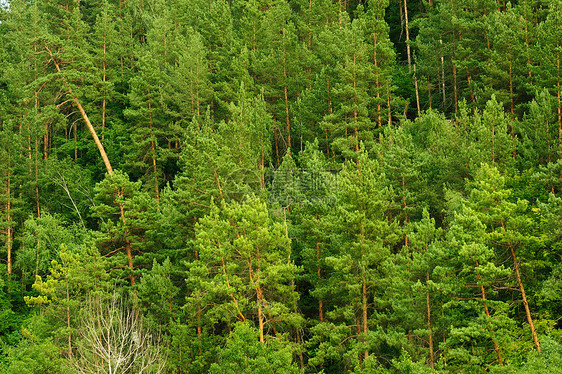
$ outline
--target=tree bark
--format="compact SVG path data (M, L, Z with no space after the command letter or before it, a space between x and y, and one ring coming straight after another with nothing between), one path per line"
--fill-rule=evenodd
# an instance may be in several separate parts
M12 276L12 249L13 237L12 224L11 201L11 163L10 150L8 150L8 159L7 172L6 191L7 198L6 209L6 215L7 227L6 238L7 260L7 272L8 276Z
M490 315L489 310L487 306L486 300L485 289L482 283L482 280L479 272L477 270L476 274L480 285L481 295L486 316L488 320L489 325L491 326L492 324L490 319ZM500 349L497 343L495 338L493 338L494 350L495 350L498 357L498 361L502 366L504 365ZM491 331L495 335L494 331L492 327L490 327ZM478 261L476 261L476 266L478 267L479 265Z
M407 0L404 0L404 18L405 22L406 42L407 56L408 66L408 70L410 74L412 69L411 58L411 50L410 46L409 29L408 11L407 6Z
M526 316L536 349L538 354L541 354L541 349L540 345L531 314L523 283L521 278L519 266L519 261L517 260L516 251L512 242L508 240L508 246L509 246L514 263L514 266L516 277L522 297L523 304L525 309ZM505 226L503 220L500 220L501 225L504 235L506 232Z
M104 148L98 137L96 132L86 113L79 100L73 93L72 89L68 83L64 78L63 81L66 84L68 91L72 98L73 103L74 102L82 116L86 124L88 129L92 136L104 163L106 167L108 174L113 175L113 170ZM45 48L52 59L55 65L57 72L61 72L60 66L57 62L55 57L47 45L45 45Z

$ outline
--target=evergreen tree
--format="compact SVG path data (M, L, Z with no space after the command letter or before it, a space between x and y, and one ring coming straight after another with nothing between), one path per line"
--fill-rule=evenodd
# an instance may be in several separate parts
M361 27L361 23L357 20L350 22L344 19L343 23L329 31L325 31L321 37L321 42L334 53L336 57L334 69L337 75L337 81L333 83L333 94L338 103L334 105L334 113L327 114L324 119L324 125L332 137L333 147L347 159L354 158L360 150L360 141L369 144L373 139L373 127L369 114L372 99L369 93L369 89L375 80L375 75L371 65L371 56L369 52L370 45L363 40Z
M287 236L286 227L279 223L272 222L265 204L255 197L243 203L226 204L223 200L221 207L213 206L209 215L201 219L197 227L197 240L198 258L190 264L187 282L191 292L186 307L198 332L198 343L200 348L212 335L224 337L225 329L230 330L236 321L251 321L257 326L260 343L264 344L268 335L274 336L285 331L300 322L301 317L293 313L291 306L296 295L292 282L298 270L291 260L290 240Z
M387 218L387 201L393 193L385 184L385 176L380 171L378 163L369 159L366 152L362 151L359 155L357 162L347 162L338 179L339 194L337 210L326 218L326 231L331 232L330 241L334 247L333 255L324 259L331 269L324 286L331 290L327 293L333 301L326 313L327 319L312 328L313 337L310 342L313 355L309 362L315 366L333 366L337 370L353 367L363 368L371 362L370 354L377 356L383 353L379 350L387 344L392 345L390 336L386 335L383 313L388 301L381 297L387 278L387 268L386 263L390 257L390 249L398 240L397 225Z
M153 259L153 252L157 250L146 245L147 239L146 231L151 228L152 218L157 210L155 202L147 194L140 191L141 182L130 182L128 175L117 170L113 175L107 174L105 179L96 185L94 192L95 205L92 209L94 216L102 220L100 229L103 233L98 239L98 245L103 256L111 257L110 267L112 274L116 279L127 277L134 286L139 267L151 264Z
M525 317L528 326L536 349L540 355L540 343L531 311L531 305L529 299L533 295L527 295L524 281L521 271L521 254L530 251L533 246L534 238L528 233L530 221L524 214L529 203L523 199L515 202L508 201L512 191L505 187L505 179L496 168L482 164L470 191L470 197L467 205L472 208L482 223L486 225L485 243L496 248L497 252L496 256L508 256L513 262L513 271L517 288L521 295Z

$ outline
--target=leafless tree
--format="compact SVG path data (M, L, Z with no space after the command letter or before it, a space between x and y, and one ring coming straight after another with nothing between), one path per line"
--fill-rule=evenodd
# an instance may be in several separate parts
M156 374L163 373L166 360L160 345L159 335L150 333L145 327L140 316L120 298L115 297L105 302L97 301L86 310L80 331L77 353L74 364L79 373L90 374L135 374L152 373Z

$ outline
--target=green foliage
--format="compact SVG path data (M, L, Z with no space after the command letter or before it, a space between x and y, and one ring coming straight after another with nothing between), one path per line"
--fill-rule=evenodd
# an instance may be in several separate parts
M169 358L162 372L319 372L330 373L435 372L536 372L557 371L562 301L561 267L562 117L560 72L562 10L559 0L500 2L489 0L432 0L413 3L395 0L129 0L53 1L14 1L0 10L0 346L0 373L69 373L78 362L87 365L85 324L88 311L111 304L110 288L129 297L133 314L144 322L143 331L159 331L163 336L151 354L162 349ZM105 174L102 148L116 171Z
M249 323L238 322L228 337L225 347L220 350L219 355L218 362L211 365L209 373L242 374L262 373L266 372L279 374L302 373L303 371L296 366L292 361L292 356L294 351L294 347L282 337L273 337L264 343L259 342L259 331Z

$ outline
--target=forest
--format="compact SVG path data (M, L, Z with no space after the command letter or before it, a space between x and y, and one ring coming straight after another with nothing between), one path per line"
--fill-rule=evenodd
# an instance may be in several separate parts
M133 373L307 373L562 373L562 0L179 0L14 0L0 2L0 374Z

